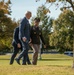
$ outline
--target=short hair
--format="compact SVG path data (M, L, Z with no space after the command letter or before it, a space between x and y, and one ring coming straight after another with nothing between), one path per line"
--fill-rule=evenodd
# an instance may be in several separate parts
M33 20L39 22L40 22L40 18L37 17Z
M25 15L30 14L28 13L32 14L31 13L30 11L26 11Z

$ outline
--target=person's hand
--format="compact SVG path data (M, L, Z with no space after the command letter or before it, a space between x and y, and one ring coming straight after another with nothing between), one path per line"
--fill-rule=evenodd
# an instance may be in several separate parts
M29 45L32 41L32 39L30 38Z
M18 48L21 48L21 46L19 42L17 45Z
M34 44L30 43L28 44L31 46Z
M44 48L46 48L46 45L44 45Z
M25 43L27 39L26 37L25 37L22 38Z

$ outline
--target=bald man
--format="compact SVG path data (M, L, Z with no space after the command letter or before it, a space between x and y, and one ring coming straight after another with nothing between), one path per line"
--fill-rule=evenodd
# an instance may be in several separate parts
M22 44L22 48L23 50L22 51L16 59L16 61L20 66L20 60L24 55L25 57L25 61L24 59L22 65L25 65L27 60L28 52L29 48L30 34L30 25L28 20L29 20L32 15L33 14L29 11L27 11L24 18L22 20L19 26L19 38ZM29 64L31 64L30 62Z

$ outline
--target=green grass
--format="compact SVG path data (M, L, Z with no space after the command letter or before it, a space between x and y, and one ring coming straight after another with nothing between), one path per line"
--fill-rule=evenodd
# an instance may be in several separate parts
M61 54L42 54L42 60L38 60L38 64L36 65L24 65L26 66L22 65L18 65L15 60L13 65L9 65L10 57L10 55L1 55L0 58L0 75L74 75L74 69L72 67L73 59L72 61L73 58L72 57ZM30 60L32 60L32 54L29 54Z

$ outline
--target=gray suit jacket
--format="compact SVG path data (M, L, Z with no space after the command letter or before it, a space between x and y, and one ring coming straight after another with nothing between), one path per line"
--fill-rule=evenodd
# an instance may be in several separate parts
M30 26L29 21L25 18L27 17L24 17L21 22L19 28L19 39L22 40L22 37L26 37L28 42L30 39Z

